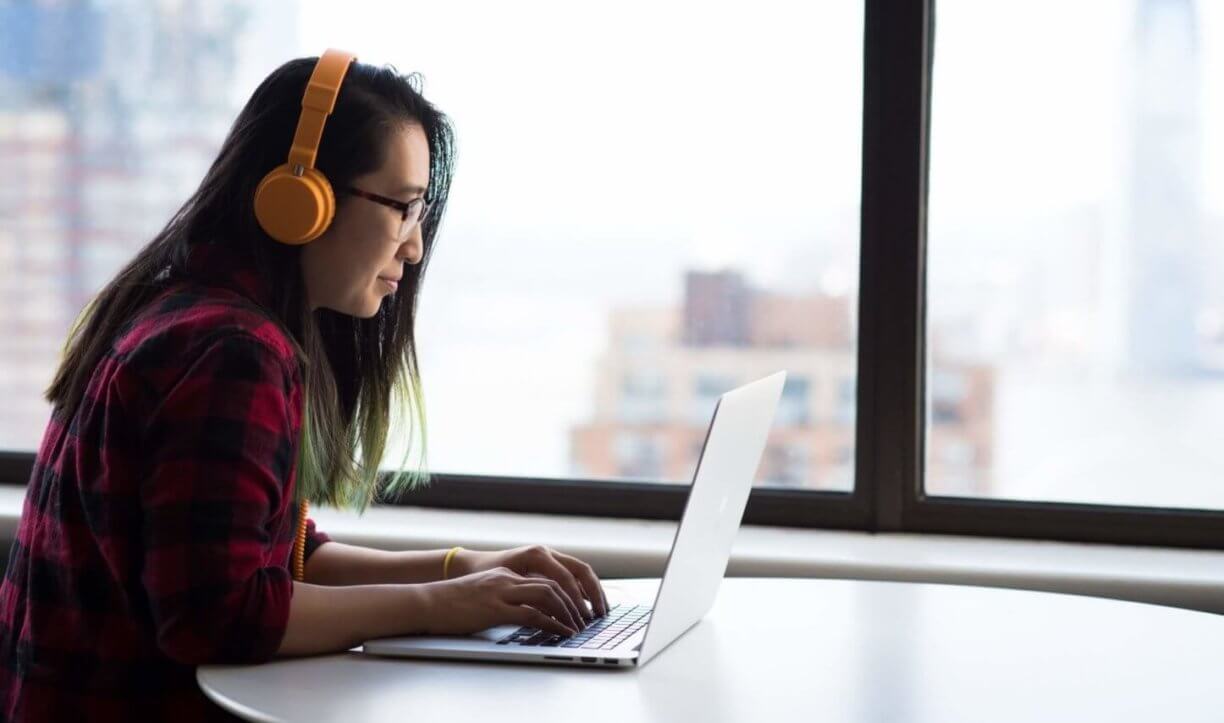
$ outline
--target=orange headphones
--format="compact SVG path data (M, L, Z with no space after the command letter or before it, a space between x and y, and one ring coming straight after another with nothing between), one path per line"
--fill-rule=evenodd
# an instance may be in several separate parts
M333 189L325 174L313 167L326 119L333 111L341 83L350 65L356 58L355 54L329 48L318 59L303 96L301 112L287 162L271 170L260 182L255 193L255 216L260 226L275 240L288 245L304 245L323 233L333 220L336 205Z
M357 58L354 54L329 48L318 59L303 96L301 112L287 162L271 170L260 182L255 193L255 215L260 226L276 241L291 245L306 244L321 235L333 220L336 204L332 186L323 173L313 167L327 116L333 112L341 83L350 65ZM293 579L304 581L304 557L308 504L304 499L299 508L293 555Z

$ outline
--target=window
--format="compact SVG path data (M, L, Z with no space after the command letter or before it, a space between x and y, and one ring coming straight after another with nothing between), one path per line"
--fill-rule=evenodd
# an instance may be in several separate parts
M1192 0L1072 3L939 0L932 96L928 289L928 417L926 490L939 495L1188 508L1224 508L1224 448L1216 438L1224 423L1224 188L1224 58L1213 50L1224 35L1224 7Z
M0 280L15 300L3 323L43 340L40 355L6 353L0 361L10 398L20 399L0 430L0 448L34 450L47 414L30 375L50 376L56 350L77 310L168 217L202 175L239 108L264 74L289 57L316 54L327 45L354 50L360 60L422 73L425 95L454 119L463 156L419 318L420 357L430 414L430 465L436 473L563 479L574 469L593 479L620 477L615 440L648 424L677 439L703 432L719 390L690 402L683 392L704 375L730 373L740 383L789 367L806 353L853 360L850 309L856 304L862 5L853 2L805 9L779 0L755 5L752 13L698 3L622 3L601 7L550 2L487 5L475 25L461 8L346 4L304 0L278 3L223 2L210 9L152 8L142 15L101 8L77 18L59 8L38 6L7 10L3 67L24 68L0 129L10 179L4 190L21 244ZM697 459L676 442L676 471L670 481L688 481ZM460 35L422 33L405 45L402 27L460 27ZM171 63L155 55L164 46L194 49ZM75 48L72 57L40 51L61 45ZM398 462L404 450L391 443L385 460ZM131 54L108 51L120 36Z
M321 0L233 1L143 11L30 4L0 6L0 73L8 84L0 114L0 217L0 395L0 479L23 484L48 413L39 398L75 313L169 216L200 179L238 109L265 74L282 61L333 46L354 50L361 60L422 73L425 94L456 121L461 162L418 323L433 470L442 481L404 500L408 504L677 519L719 393L783 368L789 379L744 518L747 523L993 535L1224 548L1223 456L1210 436L1224 422L1224 163L1224 53L1224 7L1193 0L988 2L755 3L751 12L696 3L488 3L478 24L449 5L386 7L362 0L337 8ZM405 44L404 27L463 27L463 33L417 33ZM160 48L193 48L167 60Z

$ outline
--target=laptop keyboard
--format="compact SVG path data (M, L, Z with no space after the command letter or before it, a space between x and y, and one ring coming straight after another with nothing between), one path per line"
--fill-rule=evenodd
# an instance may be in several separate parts
M528 626L522 627L498 641L499 645L517 645L566 648L597 649L612 649L645 626L650 619L651 607L647 605L616 605L611 608L605 616L596 618L585 628L573 636L566 636L544 631Z

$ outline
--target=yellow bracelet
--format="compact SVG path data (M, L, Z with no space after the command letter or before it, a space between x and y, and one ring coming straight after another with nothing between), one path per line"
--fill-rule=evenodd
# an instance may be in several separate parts
M463 548L456 546L451 548L445 557L444 562L442 579L448 579L448 572L451 561L455 554Z

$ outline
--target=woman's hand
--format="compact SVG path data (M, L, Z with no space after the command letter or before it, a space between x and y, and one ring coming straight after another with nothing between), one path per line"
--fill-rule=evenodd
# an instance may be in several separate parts
M589 564L543 545L529 545L500 551L479 551L463 549L457 552L451 563L452 577L467 575L476 572L504 567L526 577L550 581L558 585L564 593L564 597L574 616L582 620L590 620L594 617L588 611L587 600L597 616L607 615L608 603L598 578Z
M432 634L468 634L499 625L511 624L524 625L566 636L574 635L585 626L580 624L575 611L558 583L550 579L524 576L506 567L497 567L426 584L428 611L425 632Z

